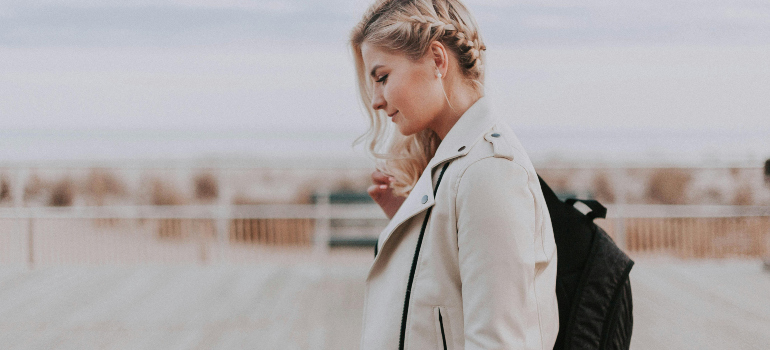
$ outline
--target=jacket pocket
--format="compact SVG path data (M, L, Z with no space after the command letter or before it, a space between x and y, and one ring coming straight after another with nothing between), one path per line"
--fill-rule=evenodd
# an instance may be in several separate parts
M448 350L447 340L449 339L446 326L447 326L446 313L446 309L439 306L434 306L434 318L436 330L436 337L437 349L442 350Z

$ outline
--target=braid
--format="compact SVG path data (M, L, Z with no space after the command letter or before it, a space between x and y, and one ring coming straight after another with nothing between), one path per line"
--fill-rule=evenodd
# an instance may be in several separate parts
M471 38L463 31L453 31L455 32L450 32L443 38L447 43L457 48L458 60L461 67L468 70L472 73L478 73L481 67L481 52L487 49L476 34L475 37Z
M429 28L433 28L435 27L439 30L456 30L454 25L445 23L439 19L436 19L432 17L427 17L423 15L415 15L408 17L414 21L423 24L429 24Z
M482 62L482 51L486 50L485 46L482 42L477 33L471 31L460 20L451 20L443 21L442 19L432 16L427 16L422 13L408 17L409 21L421 27L425 34L430 35L431 39L440 41L450 46L457 53L459 64L463 71L463 73L473 79L479 79L483 73Z

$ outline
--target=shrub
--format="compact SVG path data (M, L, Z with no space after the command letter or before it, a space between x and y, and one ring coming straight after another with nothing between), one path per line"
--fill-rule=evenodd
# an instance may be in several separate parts
M11 197L11 193L9 181L4 174L0 179L0 202L2 202L10 199Z
M752 190L750 186L745 184L739 187L736 191L735 195L732 202L733 205L754 205L754 198Z
M53 185L49 202L49 206L55 206L59 207L66 206L71 206L73 202L74 196L74 184L70 178L64 178Z
M714 187L710 187L710 188L703 190L702 197L704 198L698 203L705 204L723 204L725 201L723 193L720 189Z
M592 188L595 198L601 202L608 203L614 203L616 199L614 189L606 173L600 171L593 179Z
M159 179L153 179L151 185L151 204L156 205L179 205L184 204L185 201L181 193L172 185L166 183Z
M764 165L764 179L766 184L769 185L770 185L770 159L767 159Z
M201 200L208 201L215 200L218 196L218 184L216 179L213 174L207 173L202 173L197 175L194 179L195 193L195 198Z
M106 196L122 196L126 194L125 185L112 173L104 169L92 169L89 174L86 181L86 192L94 198L98 205L102 205Z
M691 175L683 169L677 169L665 168L663 169L656 169L650 176L647 189L647 197L650 202L658 204L682 204L686 203L686 198L687 188L691 179Z
M25 185L24 192L24 201L28 202L34 199L43 194L47 186L45 182L36 174L32 174Z

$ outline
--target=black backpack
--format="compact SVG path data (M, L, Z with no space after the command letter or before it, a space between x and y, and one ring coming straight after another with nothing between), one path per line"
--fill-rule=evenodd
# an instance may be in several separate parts
M554 349L562 350L585 349L629 349L633 323L631 290L629 274L634 262L620 249L614 243L604 230L593 223L593 219L606 217L606 208L597 201L570 199L562 202L545 182L540 178L541 187L551 218L557 250L557 270L556 291L559 309L560 327ZM586 214L582 213L573 206L577 200L586 204L592 211Z

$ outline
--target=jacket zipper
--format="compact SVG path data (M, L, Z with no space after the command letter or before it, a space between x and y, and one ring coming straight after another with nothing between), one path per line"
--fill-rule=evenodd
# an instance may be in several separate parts
M412 286L414 278L415 272L424 235L427 224L433 207L429 207L427 211L421 229L418 239L415 252L412 263L406 291L405 300L402 314L402 318L399 341L399 350L404 350L404 344L407 318ZM445 171L450 163L446 163L443 167L434 189L434 199L437 192L437 190Z
M445 333L444 329L442 316L441 314L441 310L439 307L438 313L438 317L441 333L443 345L443 349L446 350L447 350L447 346Z

